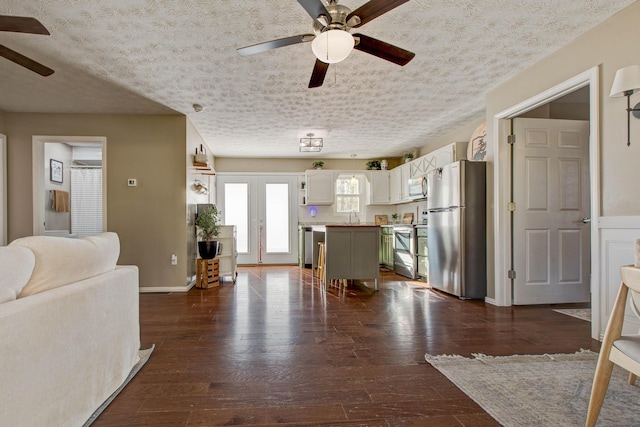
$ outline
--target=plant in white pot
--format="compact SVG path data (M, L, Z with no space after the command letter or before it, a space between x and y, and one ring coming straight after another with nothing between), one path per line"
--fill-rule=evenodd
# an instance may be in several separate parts
M218 211L215 205L209 205L200 210L197 215L195 222L197 229L197 234L200 240L198 242L198 247L199 253L202 259L213 259L218 254L219 242L213 239L219 235L218 219L222 211Z

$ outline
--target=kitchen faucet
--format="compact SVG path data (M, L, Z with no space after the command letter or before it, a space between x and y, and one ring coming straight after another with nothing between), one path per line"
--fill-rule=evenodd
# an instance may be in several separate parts
M349 214L349 224L358 224L360 223L359 219L358 214L355 210L351 210ZM354 214L355 218L355 222L352 222L352 214Z

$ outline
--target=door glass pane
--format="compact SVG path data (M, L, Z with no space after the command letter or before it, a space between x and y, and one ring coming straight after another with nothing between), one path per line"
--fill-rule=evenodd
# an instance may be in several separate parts
M224 216L226 225L236 225L237 235L237 252L245 254L249 252L249 212L248 183L225 183L225 198L224 203L225 209Z
M290 251L289 244L290 240L289 229L289 213L290 209L289 202L289 184L285 183L267 183L265 191L266 251L268 253L287 253Z

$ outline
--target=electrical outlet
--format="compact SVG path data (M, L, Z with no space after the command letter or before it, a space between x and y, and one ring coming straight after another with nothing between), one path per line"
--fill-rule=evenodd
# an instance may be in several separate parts
M135 179L128 179L127 182L128 186L133 187L137 186L137 180Z
M171 257L171 265L177 265L178 259L177 261L177 256L176 254L172 254Z

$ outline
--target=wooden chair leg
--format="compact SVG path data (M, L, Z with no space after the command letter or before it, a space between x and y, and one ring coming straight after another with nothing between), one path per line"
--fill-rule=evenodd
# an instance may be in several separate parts
M593 387L589 403L586 423L585 427L594 427L596 424L609 383L613 368L613 363L608 360L608 353L605 360L601 352L597 365L593 383Z

